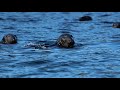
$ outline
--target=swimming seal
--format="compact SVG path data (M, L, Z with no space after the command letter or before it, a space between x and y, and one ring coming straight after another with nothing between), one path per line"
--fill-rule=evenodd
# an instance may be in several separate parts
M1 43L4 44L16 44L17 42L17 36L13 34L7 34L2 38Z
M120 28L120 22L116 22L112 24L114 25L112 27L116 28Z
M75 43L75 42L72 35L68 34L63 34L60 36L59 37L57 40L57 43L56 41L57 46L65 48L73 48Z
M84 17L80 17L79 21L88 21L92 20L92 17L88 16L82 16Z
M49 47L58 46L56 47L65 48L73 48L75 43L75 42L72 35L68 34L63 34L59 36L59 37L55 42L51 41L41 41L34 43L33 42L26 45L24 46L31 47L32 47L36 49L41 49L39 48L45 49Z

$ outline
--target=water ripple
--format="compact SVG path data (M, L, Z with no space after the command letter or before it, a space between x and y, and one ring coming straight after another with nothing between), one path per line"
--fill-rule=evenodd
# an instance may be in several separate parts
M58 78L62 77L67 78L67 77L74 78L100 78L104 77L107 78L111 77L118 78L120 77L120 64L119 66L120 60L120 29L118 28L113 28L112 25L115 22L119 22L119 18L120 14L119 12L8 12L0 12L0 23L1 27L0 32L0 38L2 39L3 36L8 33L12 33L17 35L18 39L18 43L14 45L10 45L0 44L0 77L3 78L53 78L58 77ZM60 35L64 33L68 33L73 35L75 40L75 47L70 49L60 48L51 46L57 39ZM47 43L49 40L50 47L43 49L31 47L26 47L29 43L29 42L36 45L42 41L45 41L41 43ZM79 18L85 15L89 15L94 19L91 21L81 22L80 23Z

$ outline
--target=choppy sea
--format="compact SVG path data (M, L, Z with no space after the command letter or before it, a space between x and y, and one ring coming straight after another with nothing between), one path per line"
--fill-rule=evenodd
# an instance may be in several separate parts
M120 12L0 12L0 40L6 34L11 33L17 35L18 39L18 43L16 44L10 45L0 44L0 78L120 78L120 28L113 28L112 25L115 22L120 22ZM75 42L75 47L70 49L61 48L55 47L49 47L46 49L42 49L28 48L24 47L29 43L40 41L51 41L55 42L58 37L64 33L68 33L73 35ZM80 16L81 17L85 15L89 15L94 19L91 21L79 21Z

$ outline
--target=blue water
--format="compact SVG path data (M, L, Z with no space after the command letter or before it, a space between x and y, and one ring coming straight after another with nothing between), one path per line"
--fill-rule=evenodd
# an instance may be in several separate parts
M17 35L18 39L18 43L13 45L6 45L0 44L0 78L120 78L120 29L118 28L113 28L112 26L113 22L120 22L120 12L0 12L0 40L6 34L11 33ZM75 47L71 49L67 49L55 47L49 47L46 49L42 49L28 48L24 47L29 43L40 41L50 41L55 42L58 37L64 33L68 33L72 34L76 43L75 42ZM79 21L80 16L81 17L85 15L89 15L94 19L91 21ZM82 46L80 45L83 44Z

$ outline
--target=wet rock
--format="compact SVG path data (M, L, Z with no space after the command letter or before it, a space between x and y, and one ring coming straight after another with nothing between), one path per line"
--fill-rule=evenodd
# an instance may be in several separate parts
M4 44L16 44L17 42L17 36L12 34L8 34L3 37L1 42Z
M80 18L79 21L88 21L92 20L92 17L88 16L84 16Z
M112 27L116 28L120 28L120 22L116 22L112 24L114 25Z
M63 34L58 38L56 44L57 42L57 46L65 48L73 48L75 43L75 42L72 35L68 34Z

